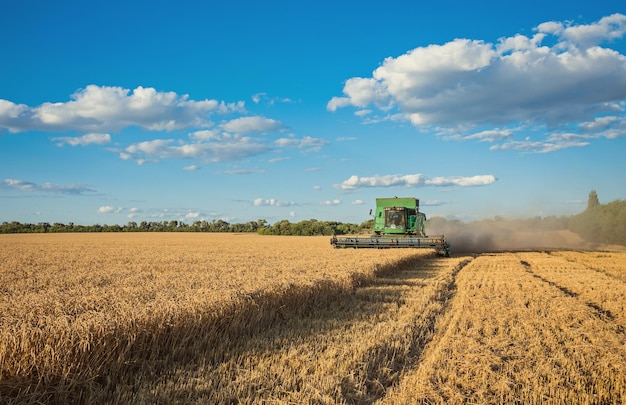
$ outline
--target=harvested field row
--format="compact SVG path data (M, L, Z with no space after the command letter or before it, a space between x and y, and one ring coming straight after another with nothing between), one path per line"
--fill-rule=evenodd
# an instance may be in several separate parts
M435 337L423 354L423 359L385 398L384 403L456 403L593 404L604 403L619 404L626 400L626 352L624 348L624 336L610 319L598 317L596 311L579 298L571 295L533 275L518 254L503 254L479 256L457 276L457 292L446 315L441 318L436 328ZM533 255L524 253L522 257L535 265Z
M626 282L621 278L626 276L626 254L612 254L610 270L604 271L604 267L589 267L588 263L592 262L598 252L561 252L557 255L535 252L518 253L520 260L527 264L527 270L560 289L567 294L577 298L596 311L599 315L608 317L623 332L626 328ZM607 265L599 261L595 266Z
M557 251L551 251L550 255L563 258L569 262L579 265L583 265L590 269L607 275L607 276L616 278L625 283L626 283L626 267L624 262L626 258L626 254L622 252L605 252L601 251L595 252Z
M366 404L382 398L390 387L400 381L405 370L418 361L427 342L432 340L435 322L444 312L455 290L455 276L464 264L461 259L433 259L418 260L407 266L396 268L392 274L382 276L304 317L292 317L270 329L251 336L239 345L232 347L229 358L216 366L202 363L182 363L167 370L154 381L133 381L133 386L140 389L131 398L127 397L129 390L121 390L115 402L167 403L174 393L181 402L216 403L311 403L329 404L346 403Z
M236 345L288 319L296 319L326 306L363 283L431 252L421 251L332 250L326 238L291 238L248 235L182 234L59 234L55 235L3 235L0 239L0 285L4 287L0 302L0 397L4 402L88 402L132 395L133 390L121 391L180 363L199 362L210 368L231 358Z

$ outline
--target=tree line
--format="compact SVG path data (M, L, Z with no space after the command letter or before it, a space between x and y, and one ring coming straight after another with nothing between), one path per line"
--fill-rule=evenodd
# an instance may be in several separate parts
M294 235L301 236L363 234L371 232L373 223L371 219L360 224L344 223L333 221L319 221L315 219L304 220L296 223L284 220L271 225L264 219L242 223L230 223L220 219L210 221L202 220L188 224L182 221L143 221L139 223L132 221L124 225L84 225L42 222L35 224L15 222L1 222L0 227L0 234L21 233L56 233L79 232L231 232L252 232L264 235ZM626 200L618 200L605 204L600 204L596 191L592 190L589 195L586 210L576 215L568 216L507 220L497 217L464 225L469 226L479 224L487 225L491 222L496 223L506 221L517 229L552 230L568 229L580 235L588 241L599 243L626 245ZM445 229L447 225L460 225L460 221L435 217L428 220L427 229Z
M143 221L139 223L131 221L124 225L102 225L98 224L90 225L78 225L71 222L69 224L40 222L36 224L22 223L14 221L0 223L0 233L58 233L81 232L256 232L260 229L268 226L267 221L262 219L241 223L231 224L220 219L221 220L203 221L196 221L190 224L175 220L167 221Z
M352 234L362 232L369 232L372 226L371 221L367 221L360 225L333 221L319 221L315 219L305 220L295 223L283 220L271 225L264 219L242 223L230 223L220 219L209 221L196 221L190 224L178 220L164 221L143 221L139 223L132 221L124 225L102 225L98 224L90 225L79 225L71 222L67 224L41 222L36 224L22 223L16 221L0 223L0 234L27 233L59 233L82 232L224 232L233 233L250 232L265 235L291 235L306 236Z

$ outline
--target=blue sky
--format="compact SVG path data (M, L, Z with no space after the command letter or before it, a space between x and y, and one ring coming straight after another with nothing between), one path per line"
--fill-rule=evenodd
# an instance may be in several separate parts
M589 191L595 188L602 203L626 198L626 9L620 1L529 1L516 3L443 1L337 2L249 1L217 2L101 1L25 1L5 3L0 19L0 221L123 224L128 222L179 220L189 223L221 219L231 222L319 219L358 223L365 221L376 197L418 197L426 215L471 220L501 216L509 218L576 214L584 209Z

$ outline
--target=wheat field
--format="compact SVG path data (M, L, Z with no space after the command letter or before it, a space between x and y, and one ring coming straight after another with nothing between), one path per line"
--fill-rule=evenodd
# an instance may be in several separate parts
M402 249L332 249L327 237L289 237L246 234L130 233L126 234L68 234L0 235L0 404L60 403L155 404L226 403L253 404L492 403L621 404L626 398L626 252L552 251L515 252L439 258L430 250Z

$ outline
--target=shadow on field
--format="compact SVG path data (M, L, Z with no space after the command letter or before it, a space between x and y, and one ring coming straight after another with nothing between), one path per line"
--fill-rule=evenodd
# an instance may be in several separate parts
M244 389L231 372L217 372L217 368L238 368L242 361L279 353L299 342L315 342L316 337L348 329L354 322L368 322L385 316L391 306L402 306L402 290L408 287L421 288L424 284L415 278L426 280L438 275L437 258L417 257L377 269L374 275L354 274L349 283L322 281L310 286L292 285L277 291L262 291L243 295L221 307L196 308L194 313L180 313L170 320L156 319L148 324L137 325L131 330L115 330L114 335L94 336L88 355L99 357L97 367L85 367L79 360L71 376L31 375L17 379L4 375L0 380L0 402L7 403L147 403L187 403L215 396L217 389L225 402L239 402ZM369 403L383 395L385 386L393 384L392 375L404 368L406 360L382 344L360 360L360 369L354 372L359 376L342 382L340 397L334 400L356 403ZM268 376L272 386L264 387L266 391L280 387L287 392L298 392L298 381L280 381ZM414 336L408 343L410 355L414 357L424 344L426 337ZM183 375L192 379L207 378L205 384L167 383L176 376ZM257 395L259 387L251 385L252 396ZM380 364L385 364L386 371L381 374ZM376 381L378 385L367 386L370 381ZM77 358L85 358L83 353L76 353ZM168 388L154 390L155 385Z
M282 391L285 400L297 402L303 398L294 399L284 393L299 393L315 384L314 378L337 378L340 382L333 392L326 393L334 403L370 404L383 397L386 389L398 381L400 372L416 359L431 338L437 313L424 314L425 322L411 327L411 331L401 330L403 348L398 348L398 342L377 341L364 343L369 347L363 353L363 344L358 336L346 336L344 345L337 347L335 339L356 323L371 324L373 328L377 320L385 318L405 304L404 297L407 288L423 288L429 280L440 274L437 257L422 258L404 262L399 265L380 269L375 277L355 277L353 286L342 288L331 284L317 287L310 291L300 291L290 298L288 305L298 303L287 309L283 300L279 300L272 306L264 307L268 311L276 311L281 314L261 326L228 332L230 343L222 357L212 364L207 375L206 358L195 352L196 358L186 362L179 362L171 367L181 367L173 374L184 373L202 377L212 381L211 385L194 388L193 397L215 399L215 391L219 389L219 402L235 403L240 402L269 401ZM331 375L338 370L330 369L316 372L325 375L309 375L310 381L304 381L301 375L301 368L313 370L323 366L311 363L328 356L353 359L355 367L347 376ZM190 397L189 388L169 391L149 399L160 403ZM435 299L443 301L451 298L455 286L453 281L438 291ZM278 372L255 366L257 362L265 365L282 360ZM241 380L248 381L246 388L241 385ZM311 356L310 347L314 347L315 353ZM247 369L242 376L238 370ZM290 353L289 360L285 360L286 353ZM261 302L267 296L258 297Z

